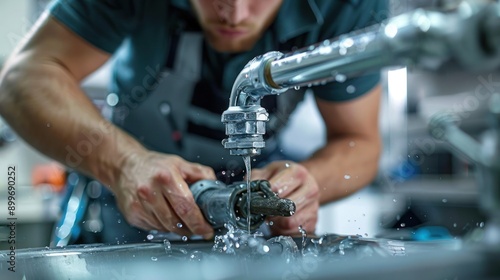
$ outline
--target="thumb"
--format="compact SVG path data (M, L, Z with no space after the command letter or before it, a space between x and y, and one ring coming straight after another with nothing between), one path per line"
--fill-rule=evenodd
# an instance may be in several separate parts
M188 182L196 182L196 181L208 179L209 180L215 180L216 178L214 170L212 168L199 164L195 163L185 162L186 163L181 166L181 173L183 178Z
M256 169L252 169L251 176L251 180L265 180L271 177L271 171L270 173L269 169L263 168L260 168Z

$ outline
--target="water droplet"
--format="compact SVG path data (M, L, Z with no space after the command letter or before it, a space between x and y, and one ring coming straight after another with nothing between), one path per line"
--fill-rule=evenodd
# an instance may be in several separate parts
M335 77L335 81L340 82L338 83L342 83L346 81L347 80L347 76L343 74L337 74Z
M222 175L226 175L226 171L222 171L221 173Z
M107 95L106 100L107 104L112 107L116 106L118 104L119 100L119 98L117 94L115 93L111 93Z
M51 127L51 124L49 123L47 123L47 127Z
M344 179L348 180L352 177L350 175L346 174L345 176L344 174Z
M393 199L393 202L397 202L397 200L395 199Z
M484 225L484 222L481 222L479 225L479 227L482 227L480 228L484 227L485 223Z
M157 261L158 260L157 257L153 257L155 256L151 257L152 262L153 261Z
M356 92L356 90L355 86L351 85L350 85L346 87L346 91L348 94L352 94Z
M295 86L294 88L295 90L299 90L300 88L300 86Z
M265 253L268 253L270 250L269 246L265 245L262 247L262 248Z
M447 203L447 199L443 198L445 199L442 199L443 204L444 203Z
M154 235L150 234L148 234L147 237L148 240L152 240L154 237Z
M183 226L183 224L181 223L177 223L177 225L175 225L179 228L182 228Z
M353 147L357 144L353 141L350 141L349 143L349 147Z
M288 168L290 167L290 164L289 163L285 163L285 167Z
M339 50L339 54L342 55L348 54L347 53L347 49L345 47L341 47Z
M453 226L455 229L457 227L457 223L454 223Z
M117 222L118 223L120 224L121 223L121 219L118 219Z
M273 221L270 221L269 224L271 226L274 224Z
M332 48L328 46L321 46L320 48L319 46L318 52L323 55L324 55L328 54L332 52Z
M406 226L405 223L401 223L400 225L401 227L405 227Z
M188 239L188 237L186 236L182 236L181 240L182 238L182 241L186 242Z
M172 252L171 243L170 244L169 240L165 239L163 241L164 247L166 254L170 254Z

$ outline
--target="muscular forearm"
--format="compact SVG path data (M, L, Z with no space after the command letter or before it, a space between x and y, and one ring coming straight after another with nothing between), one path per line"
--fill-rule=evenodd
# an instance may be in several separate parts
M81 90L78 83L65 68L55 62L48 60L24 58L24 61L19 61L6 66L0 78L0 113L14 130L31 145L43 153L70 167L86 173L108 185L113 184L127 155L142 148L138 143L102 118L100 114L92 103Z
M349 195L360 189L370 183L373 179L377 172L379 156L381 148L381 142L378 136L373 138L345 136L330 140L326 146L318 151L310 158L303 163L316 180L320 188L320 203L322 204L336 200Z

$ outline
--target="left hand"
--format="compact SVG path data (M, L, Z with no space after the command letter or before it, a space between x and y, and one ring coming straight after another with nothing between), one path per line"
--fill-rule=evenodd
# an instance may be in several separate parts
M272 225L270 228L273 235L283 235L300 236L299 225L310 234L314 234L318 217L319 203L319 187L316 181L306 168L300 164L289 161L277 161L269 164L262 168L252 170L251 180L255 180L262 179L270 182L273 192L277 193L280 198L287 198L295 202L296 207L296 211L294 215L290 217L285 217L275 216L268 218Z

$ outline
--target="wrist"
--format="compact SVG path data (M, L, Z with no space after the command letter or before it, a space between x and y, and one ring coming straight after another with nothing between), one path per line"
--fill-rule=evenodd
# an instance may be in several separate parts
M98 152L98 160L93 173L98 180L112 189L114 185L118 185L122 177L123 176L132 172L131 168L138 159L143 157L139 155L142 155L148 152L141 144L131 137L118 129L114 127L110 127L110 133Z

